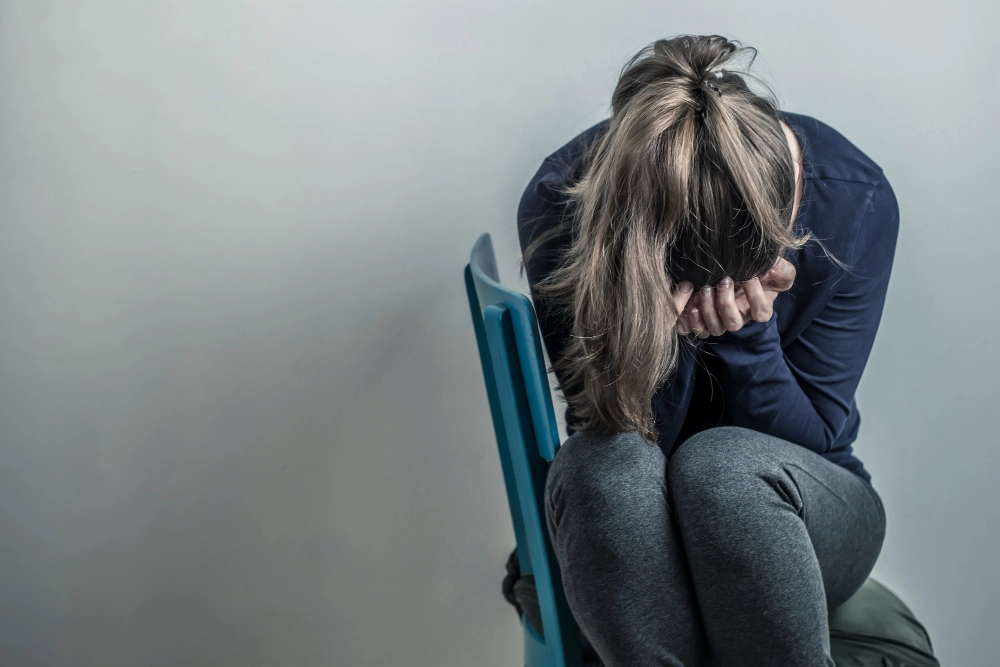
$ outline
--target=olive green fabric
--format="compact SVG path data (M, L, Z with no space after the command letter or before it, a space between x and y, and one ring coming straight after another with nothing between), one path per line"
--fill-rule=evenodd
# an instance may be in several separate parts
M906 605L884 585L869 577L859 590L845 603L832 612L829 619L832 655L838 667L940 667L934 655L928 633Z

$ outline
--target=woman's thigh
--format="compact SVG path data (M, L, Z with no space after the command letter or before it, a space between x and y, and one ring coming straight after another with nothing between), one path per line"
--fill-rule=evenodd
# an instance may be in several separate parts
M569 605L584 633L607 665L667 664L672 665L701 665L707 648L688 569L670 513L666 485L666 460L659 448L632 432L601 435L574 433L558 451L548 471L545 499L546 519Z
M720 664L791 664L808 665L831 664L828 630L828 605L838 606L855 592L868 575L881 549L885 517L877 493L860 477L797 445L746 429L729 427L706 430L685 441L667 463L659 448L631 432L604 436L576 433L563 445L549 468L545 498L546 518L570 606L581 626L607 664L700 664L710 645Z
M885 529L885 515L881 499L873 487L861 477L805 448L776 437L738 427L718 427L693 435L674 452L668 465L668 485L685 545L697 550L703 569L739 567L744 564L769 562L776 576L791 575L796 566L806 575L813 559L822 577L822 586L828 609L836 608L857 591L870 573L881 550ZM779 592L786 589L775 579Z

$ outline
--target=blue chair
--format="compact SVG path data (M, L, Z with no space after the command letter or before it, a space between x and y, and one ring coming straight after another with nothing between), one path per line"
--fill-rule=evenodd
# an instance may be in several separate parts
M516 550L522 578L533 575L542 627L535 627L524 613L521 618L525 641L525 667L583 667L581 634L568 606L544 520L544 488L547 470L560 444L534 310L528 296L501 286L489 234L479 236L464 274L516 540ZM903 601L885 586L869 576L857 593L829 616L832 654L838 667L870 665L906 665L910 667L939 667L927 632Z
M580 631L566 601L557 564L545 525L543 496L548 463L553 459L560 442L534 310L526 295L504 287L500 284L490 235L482 234L474 245L469 263L465 268L465 279L511 514L522 576L534 575L543 627L536 628L523 616L526 667L582 667Z

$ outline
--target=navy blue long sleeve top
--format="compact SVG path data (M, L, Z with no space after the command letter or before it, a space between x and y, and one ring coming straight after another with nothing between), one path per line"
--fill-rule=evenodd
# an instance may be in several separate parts
M803 191L795 222L796 232L811 231L849 270L841 269L813 242L785 256L797 269L793 287L775 298L773 318L766 322L750 322L737 331L679 346L677 368L658 389L652 401L659 445L667 457L690 435L718 425L743 426L799 444L870 481L870 476L852 449L861 422L854 396L876 336L889 281L898 231L899 215L896 197L881 168L839 132L811 116L780 111L783 120L793 129L803 149ZM571 333L570 324L535 293L534 285L556 267L558 254L572 239L564 216L566 200L556 187L580 176L583 148L610 124L607 118L576 136L545 159L522 194L518 209L518 231L522 250L540 233L556 226L563 227L524 266L549 360L559 359ZM567 434L573 434L574 418L567 408Z

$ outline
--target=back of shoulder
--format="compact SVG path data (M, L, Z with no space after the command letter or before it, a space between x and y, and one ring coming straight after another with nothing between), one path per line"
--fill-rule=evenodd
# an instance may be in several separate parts
M810 154L812 174L813 178L831 180L849 181L874 185L880 184L885 178L882 168L872 159L840 132L824 122L812 116L783 111L786 122L797 126L804 135L808 145L805 150Z
M820 236L837 237L841 231L849 231L849 237L843 239L845 248L850 247L849 256L867 251L873 244L894 247L899 221L899 210L893 189L881 167L872 159L839 131L812 116L782 111L785 121L796 127L804 137L808 159L808 172L814 184L813 195L823 215L817 209L810 222ZM846 228L841 228L843 221L835 221L838 217L855 222ZM856 207L855 202L865 204ZM827 225L837 225L828 229Z
M580 133L546 157L527 185L520 200L517 213L517 223L523 249L537 233L546 231L560 222L566 199L562 189L579 177L582 158L588 147L607 130L610 119L604 119Z

